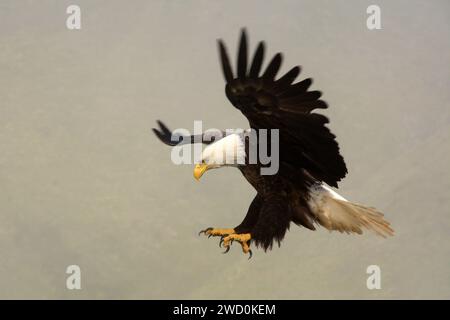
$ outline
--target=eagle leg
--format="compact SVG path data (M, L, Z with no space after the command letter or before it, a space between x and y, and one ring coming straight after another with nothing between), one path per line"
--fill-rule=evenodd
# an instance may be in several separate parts
M225 253L226 252L228 252L233 241L236 241L240 243L244 254L249 254L249 260L252 256L252 252L250 248L251 237L251 233L247 233L239 234L233 233L223 238L223 245L226 249Z

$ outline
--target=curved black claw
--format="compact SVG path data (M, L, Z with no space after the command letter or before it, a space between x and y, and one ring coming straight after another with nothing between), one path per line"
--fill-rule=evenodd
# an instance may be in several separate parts
M222 244L224 240L224 236L221 236L219 243L219 248L223 247L222 246Z
M168 128L162 121L158 120L157 119L158 126L159 124L159 129L152 128L152 130L157 137L165 144L170 146L174 146L178 145L180 142L179 136L177 140L172 140L172 133Z
M250 260L251 259L253 254L252 255L252 251L250 248L249 252L249 256L248 260Z
M231 245L227 246L225 251L222 253L224 254L228 253L230 249Z
M200 231L198 234L200 236L201 234L205 234L205 236L207 232L211 230L213 230L213 228L211 227L209 227L205 229ZM208 237L209 238L211 235L208 236Z

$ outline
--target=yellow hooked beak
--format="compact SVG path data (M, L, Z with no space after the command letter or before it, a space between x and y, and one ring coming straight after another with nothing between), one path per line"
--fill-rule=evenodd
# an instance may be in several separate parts
M205 163L201 163L203 164L197 164L194 169L194 178L197 180L199 180L202 175L209 169L209 166Z

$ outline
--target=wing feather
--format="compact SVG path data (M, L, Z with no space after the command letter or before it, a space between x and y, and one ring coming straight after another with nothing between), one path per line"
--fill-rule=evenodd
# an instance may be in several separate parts
M289 71L279 79L275 82L276 89L277 88L283 88L288 86L292 84L300 73L300 67L298 66L296 66Z
M312 80L311 78L307 78L307 79L301 81L289 87L278 95L281 98L286 98L305 94L311 85L312 84Z
M240 79L246 78L247 70L247 38L245 30L243 30L241 35L241 39L238 54L238 63L237 74Z
M233 80L234 76L232 71L231 66L226 49L224 43L220 40L218 41L219 47L220 57L223 71L225 79L227 82L231 82Z
M263 79L268 80L274 80L275 77L281 65L282 59L282 55L281 53L277 53L273 58L269 64L265 72L262 77Z
M249 74L249 77L252 79L258 78L261 69L264 56L264 50L265 52L264 43L260 42L255 52Z
M280 69L282 61L282 54L278 53L272 58L262 76L260 76L265 50L265 42L259 42L248 72L248 45L246 31L243 29L238 51L237 77L234 78L224 43L219 40L219 48L223 71L227 83L225 89L226 94L231 103L243 113L249 121L251 127L255 129L280 129L280 160L283 165L292 167L303 168L315 178L334 186L346 175L347 171L344 160L339 151L339 146L334 136L326 126L328 119L323 115L312 113L316 109L325 109L329 106L321 99L322 93L316 90L310 91L313 79L309 78L292 84L300 73L300 67L294 67L276 81L275 78ZM293 170L285 170L280 172L290 172Z

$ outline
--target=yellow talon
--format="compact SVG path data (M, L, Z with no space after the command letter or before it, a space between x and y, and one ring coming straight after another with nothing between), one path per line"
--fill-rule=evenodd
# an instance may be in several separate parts
M218 229L210 227L206 229L199 232L199 235L204 234L208 236L208 238L212 236L220 236L221 238L219 243L219 247L223 246L226 249L224 253L226 253L230 250L231 244L234 240L240 243L243 251L245 254L249 253L249 260L252 256L252 252L250 248L251 233L236 234L234 229L229 228L225 229Z
M230 246L233 241L238 241L241 245L242 249L245 254L250 253L250 258L251 256L251 252L249 242L251 239L251 235L250 233L247 233L243 234L231 234L227 236L223 239L223 245L228 251Z
M212 229L207 231L206 233L207 235L216 236L227 236L235 233L234 229L229 229L231 228L225 229L214 229L214 228Z
M229 229L231 228L225 229L218 229L210 227L208 228L203 230L199 232L199 235L204 234L208 236L208 237L215 236L219 236L224 237L229 235L235 233L234 229Z

